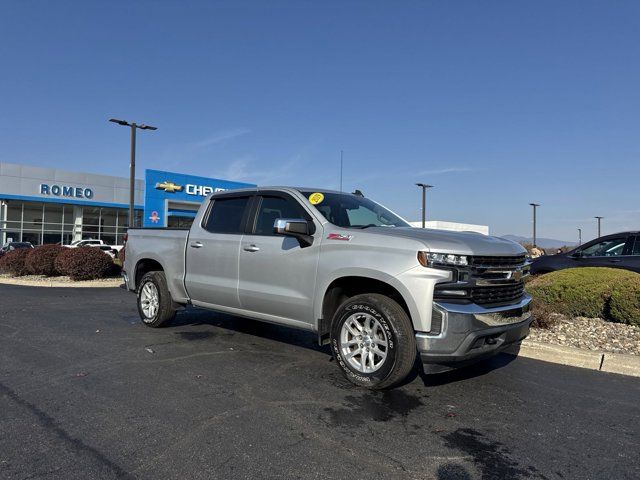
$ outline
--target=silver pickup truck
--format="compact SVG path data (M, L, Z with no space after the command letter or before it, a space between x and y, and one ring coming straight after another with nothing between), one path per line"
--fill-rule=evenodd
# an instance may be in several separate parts
M137 293L139 314L146 325L157 328L173 318L180 307L190 305L313 331L321 344L329 344L338 366L349 380L360 386L375 389L388 388L404 380L419 363L450 367L459 366L489 356L526 337L531 322L530 297L525 293L523 279L529 273L524 249L514 242L474 233L460 233L414 228L397 215L359 193L281 187L244 189L211 194L202 204L190 229L130 229L126 243L123 276L127 290Z

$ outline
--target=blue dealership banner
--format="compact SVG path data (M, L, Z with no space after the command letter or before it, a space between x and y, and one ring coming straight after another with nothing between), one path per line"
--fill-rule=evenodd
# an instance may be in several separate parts
M145 174L145 205L143 227L148 228L157 228L167 226L169 216L173 215L181 217L195 217L195 209L205 198L208 194L219 191L256 186L253 184L203 177L156 170L146 169Z

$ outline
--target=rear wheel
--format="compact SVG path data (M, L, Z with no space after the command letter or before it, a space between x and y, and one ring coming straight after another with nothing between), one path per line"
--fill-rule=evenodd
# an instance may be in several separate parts
M176 313L167 284L164 272L161 271L147 272L141 279L138 290L138 300L137 304L139 314L144 324L150 327L159 327L174 318Z
M363 294L352 297L341 305L335 313L332 324L331 339L332 351L338 365L348 380L357 385L372 389L382 389L392 387L406 378L413 368L416 358L416 347L415 334L409 317L399 304L390 298L379 294Z

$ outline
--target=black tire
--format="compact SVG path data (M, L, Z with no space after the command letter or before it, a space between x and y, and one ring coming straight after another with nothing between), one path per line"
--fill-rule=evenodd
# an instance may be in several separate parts
M415 333L410 318L401 306L391 298L378 294L362 294L350 298L339 306L333 317L331 331L331 344L332 352L337 364L347 379L356 385L370 389L384 389L393 387L404 380L411 372L416 360L417 351ZM341 346L341 338L343 326L355 314L364 314L355 318L365 318L365 314L376 320L386 336L387 343L385 358L380 360L380 364L375 371L368 373L358 370L351 362L359 363L362 359L362 355L351 355L351 361L346 357L344 348L353 348L352 353L364 344L357 344L350 347ZM350 341L359 341L363 336L356 337L352 335ZM368 361L371 367L370 360L364 359L365 365Z
M161 326L175 317L176 311L173 306L173 302L168 288L164 272L160 271L153 271L145 274L142 278L138 287L137 298L137 302L138 312L144 324L150 327L156 328ZM158 294L158 303L157 307L149 317L145 312L143 306L143 290L147 284L151 284Z

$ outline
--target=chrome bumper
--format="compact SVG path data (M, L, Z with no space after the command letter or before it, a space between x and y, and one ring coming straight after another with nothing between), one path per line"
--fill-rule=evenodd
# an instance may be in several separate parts
M531 311L531 297L526 293L519 302L511 305L488 308L475 304L457 304L445 302L434 302L434 308L442 314L443 318L441 333L435 335L420 332L416 334L417 347L422 359L423 363L435 363L442 364L462 362L496 354L507 346L520 341L528 335L530 325L533 319Z

